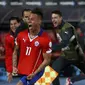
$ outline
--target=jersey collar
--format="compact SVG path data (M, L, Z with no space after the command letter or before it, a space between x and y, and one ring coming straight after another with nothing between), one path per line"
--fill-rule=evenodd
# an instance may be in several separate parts
M38 36L41 36L44 31L41 27L39 34L38 32Z

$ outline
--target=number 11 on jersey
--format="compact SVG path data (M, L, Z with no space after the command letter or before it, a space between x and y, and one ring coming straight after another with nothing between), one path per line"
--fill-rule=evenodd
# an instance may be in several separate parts
M30 47L26 47L26 55L30 55L31 51L32 48Z

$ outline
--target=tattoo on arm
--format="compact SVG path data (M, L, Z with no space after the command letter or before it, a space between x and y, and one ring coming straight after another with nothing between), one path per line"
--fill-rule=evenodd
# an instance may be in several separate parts
M18 46L16 45L14 49L13 56L13 67L16 67L17 65L17 56Z
M49 54L43 54L44 61L43 59L43 61L36 71L33 73L36 74L46 67L48 64L49 66L49 62L50 64L52 54L51 53Z

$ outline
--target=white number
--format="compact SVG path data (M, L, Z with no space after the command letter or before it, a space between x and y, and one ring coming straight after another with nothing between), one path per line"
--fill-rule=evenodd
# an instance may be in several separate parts
M31 51L31 47L26 47L26 55L30 55Z

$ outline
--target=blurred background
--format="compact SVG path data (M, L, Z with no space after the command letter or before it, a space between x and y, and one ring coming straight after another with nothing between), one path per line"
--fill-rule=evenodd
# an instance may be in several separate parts
M76 23L81 21L85 21L85 0L0 0L0 25L3 25L1 26L0 26L0 30L8 30L7 26L8 24L8 19L12 16L17 16L21 17L21 13L24 8L27 8L32 9L36 7L38 7L42 8L42 9L44 13L44 21L43 19L44 24L48 24L44 27L48 28L49 27L45 27L51 22L51 11L56 9L60 9L63 14L63 17L65 21L67 21L72 22L75 26L76 24Z
M5 36L6 34L9 30L9 21L8 21L11 16L16 16L21 17L22 13L22 10L26 8L32 9L36 7L38 7L42 8L44 14L43 25L44 29L46 30L50 29L52 24L51 23L51 11L56 9L60 9L63 15L63 19L66 21L70 22L71 23L76 27L77 27L77 24L81 22L85 22L85 0L0 0L0 78L4 79L3 78L2 76L6 75L5 68L4 60L5 56L4 41ZM61 76L68 76L69 74L68 72L69 68L66 69L68 69L67 72L61 72ZM69 72L73 74L73 71L70 70ZM69 67L72 68L74 67Z

